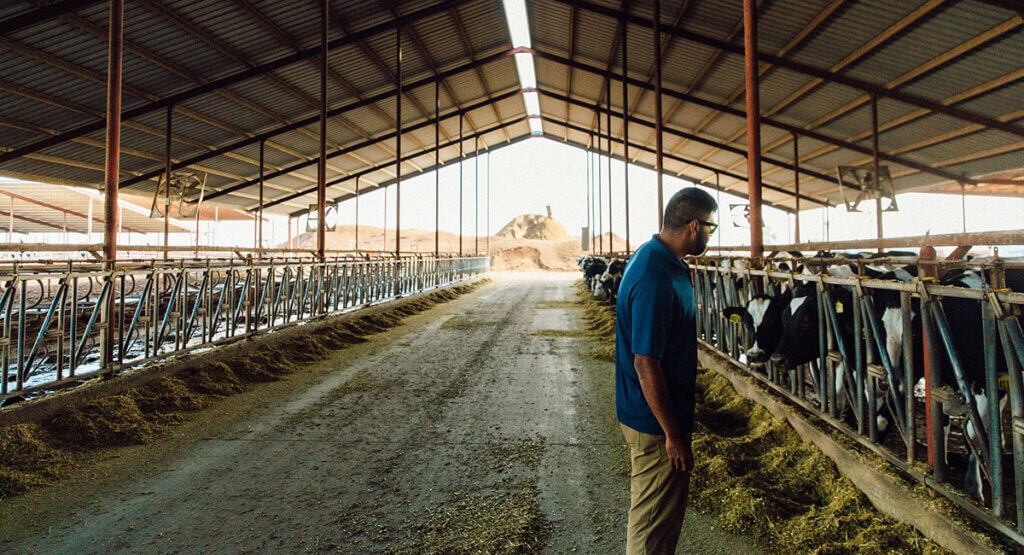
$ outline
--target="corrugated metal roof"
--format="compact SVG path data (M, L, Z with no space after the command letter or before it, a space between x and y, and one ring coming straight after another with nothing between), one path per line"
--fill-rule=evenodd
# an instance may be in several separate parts
M838 72L879 86L894 82L907 93L996 118L1015 112L1020 126L1024 81L1024 24L1016 14L975 2L849 0L823 18L831 0L779 0L761 3L759 15L760 50L826 70L843 61ZM124 106L127 110L319 45L319 13L315 2L131 0L125 6ZM5 34L0 48L0 148L18 149L103 118L105 104L107 4L100 3ZM318 114L319 74L313 57L181 102L174 113L173 159L185 160ZM882 151L970 177L1024 167L1019 137L883 97L879 102ZM436 10L443 0L399 2L402 16L432 10L406 25L403 41L403 81L412 82L512 48L501 2L494 0L463 0ZM762 75L763 142L772 161L792 162L789 132L771 122L804 127L832 138L869 146L870 112L863 90L815 79L794 69L774 67ZM616 0L531 0L528 4L533 44L537 50L618 74L621 69ZM667 120L665 170L704 180L714 173L680 160L691 160L744 175L745 120L667 95L663 108L679 107ZM743 110L743 56L665 32L664 88ZM329 179L366 170L368 181L390 181L388 162L393 159L394 140L359 146L392 132L396 99L390 96L331 118L328 127L330 149L357 147L349 154L329 159ZM394 90L395 32L390 28L330 50L329 105L343 105ZM604 97L604 76L578 68L568 72L562 62L535 56L538 88L581 101L582 107L541 96L545 133L580 145L590 136L557 123L568 115L568 125L592 131L596 115L585 107ZM0 165L0 173L99 186L102 181L104 131L100 130ZM741 4L730 0L664 0L661 8L663 24L677 23L686 31L741 46ZM519 86L511 56L449 76L441 90L442 113L484 101ZM121 165L124 179L163 169L165 113L161 108L123 123ZM529 135L521 95L467 113L465 133L509 123L484 135L481 143L490 145ZM212 191L238 185L257 176L258 146L253 143L194 164L210 173L208 184ZM318 123L270 137L265 154L268 168L290 168L316 157ZM331 39L394 22L387 3L332 1ZM801 139L801 166L820 175L832 176L835 164L861 162L866 154L805 137ZM628 24L629 74L645 81L653 68L651 28ZM406 128L433 118L434 86L430 83L404 92L402 120ZM950 179L891 163L898 189L947 190ZM404 170L432 165L432 125L406 134L402 154L417 154ZM310 187L316 165L310 164L273 180L274 197ZM632 86L629 99L637 120L654 121L653 93ZM767 162L765 184L785 188L792 179L792 170ZM800 185L835 203L834 185L806 175ZM252 186L210 200L252 208ZM630 126L631 139L639 147L653 144L653 129L639 121ZM0 9L0 21L35 9L35 2L7 1ZM652 1L629 2L631 15L650 19ZM443 143L457 136L457 118L444 120ZM617 79L612 82L612 109L621 110L621 87ZM719 149L679 133L728 144L741 152ZM307 202L307 195L275 209L288 212ZM653 164L653 155L634 148L638 163ZM765 198L785 203L785 193L766 191ZM455 146L442 149L443 161L458 156ZM963 44L975 44L958 55L943 56ZM569 53L570 15L573 11L573 45ZM153 180L131 186L151 191ZM619 118L613 118L613 132L621 133Z

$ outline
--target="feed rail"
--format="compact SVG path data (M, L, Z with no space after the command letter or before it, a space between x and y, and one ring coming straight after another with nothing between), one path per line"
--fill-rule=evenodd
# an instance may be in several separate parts
M974 289L941 285L928 277L904 282L779 271L774 265L781 260L706 256L690 260L698 308L698 335L703 345L746 366L749 374L885 459L903 473L932 488L1011 539L1024 545L1024 394L1021 371L1024 366L1024 336L1019 315L1024 314L1024 293L990 288ZM750 339L744 324L726 318L721 311L728 306L743 306L756 292L774 293L804 283L814 284L817 307L818 358L789 372L770 362L749 365L743 352ZM999 396L989 394L983 412L964 377L963 354L957 351L944 306L951 298L972 300L980 305L984 352L984 385L987 391L1007 391L1012 417L1000 420ZM904 337L912 337L915 317L922 321L926 381L924 402L913 397L915 355L912 341L904 341L899 361L889 360L874 299L882 290L898 294ZM959 480L946 465L943 436L943 412L953 412L952 420L982 431L977 442L962 441L966 449L978 458L985 485L985 503L964 495ZM963 261L941 261L956 267L970 267L993 275L1021 265L997 260L977 264ZM876 426L876 417L883 406L888 410L895 432L883 438ZM854 333L851 338L837 332L841 309L852 311ZM835 295L842 289L849 293L852 307L837 307ZM835 263L837 259L797 259L791 263ZM997 358L1006 360L1006 375L997 375ZM943 383L939 368L948 367L949 383ZM876 260L852 259L848 262L880 263ZM1002 439L1005 433L1012 438L1004 449ZM893 383L907 384L900 391ZM1010 473L1004 470L1006 462L1012 466Z
M122 370L332 314L455 283L489 271L490 259L484 256L373 256L365 253L358 256L340 256L326 259L266 258L191 261L177 260L127 261L108 271L97 261L64 261L47 265L36 263L0 265L0 404L42 395L99 376L110 376ZM105 341L112 341L113 363L103 366L101 352ZM107 319L114 318L116 335L107 337ZM104 310L111 297L115 300L112 314Z

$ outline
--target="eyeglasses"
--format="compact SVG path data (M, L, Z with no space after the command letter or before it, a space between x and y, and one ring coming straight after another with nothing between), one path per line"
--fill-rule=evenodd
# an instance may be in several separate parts
M718 224L716 223L703 221L701 220L696 220L699 224L703 226L707 226L709 229L709 233L712 234L717 230Z

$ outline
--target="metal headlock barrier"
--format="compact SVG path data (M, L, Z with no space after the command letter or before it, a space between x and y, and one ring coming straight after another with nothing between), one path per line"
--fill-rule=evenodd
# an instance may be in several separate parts
M760 259L723 256L706 256L689 259L698 307L698 336L703 346L742 364L749 374L776 392L819 417L906 474L934 490L1017 543L1024 544L1024 338L1020 315L1024 313L1024 293L1007 291L999 275L1004 269L1000 262L983 268L994 277L981 289L945 286L930 278L895 281L779 271L772 258ZM748 364L744 352L751 339L745 325L723 315L722 310L729 306L742 307L758 292L771 294L803 284L813 284L817 302L818 328L803 338L817 343L817 358L789 372L771 362ZM965 376L965 353L958 352L948 315L955 303L964 301L978 304L983 339L985 406L980 406ZM915 319L921 323L926 382L924 400L914 397L915 351L912 340L904 340L898 361L889 358L875 301L879 295L897 295L904 339L913 337ZM962 448L977 458L986 485L984 502L965 495L947 463L943 425L948 420L973 429L976 441L963 436ZM875 419L883 406L888 410L896 433L881 437ZM1000 419L999 391L1010 398L1010 418ZM852 324L854 333L840 333L840 319ZM840 259L801 259L806 262L833 263ZM840 293L850 306L836 302ZM939 263L970 266L970 262ZM876 263L869 259L849 262ZM943 375L954 378L943 384ZM940 375L940 366L949 370Z
M127 368L340 312L458 282L490 270L489 256L460 256L352 254L326 258L253 258L190 260L129 260L108 271L101 262L63 260L59 262L29 261L0 265L0 403L35 396L94 377L112 375ZM113 361L104 366L101 354L106 341L112 342ZM108 337L108 322L112 317L116 333ZM113 297L113 312L105 310Z

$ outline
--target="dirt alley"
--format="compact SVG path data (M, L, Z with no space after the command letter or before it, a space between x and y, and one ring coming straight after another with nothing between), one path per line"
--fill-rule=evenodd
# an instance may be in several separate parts
M622 553L629 491L622 439L615 427L611 364L586 357L591 340L579 335L582 311L563 302L573 300L575 273L504 273L474 292L405 320L400 326L371 338L368 343L335 352L306 377L227 399L223 418L186 423L170 442L175 448L141 450L160 458L138 465L127 479L96 488L84 497L58 493L76 486L64 483L26 501L21 510L36 512L32 503L64 498L66 505L38 510L49 522L34 521L25 534L0 540L0 550L15 552L341 551L360 552L443 550L444 546L419 544L423 524L460 494L499 490L511 483L535 484L541 513L550 524L546 552ZM720 531L709 516L689 512L678 552L758 553L752 540ZM515 455L522 446L539 446L539 460L523 464ZM125 456L104 468L130 465L140 457Z

